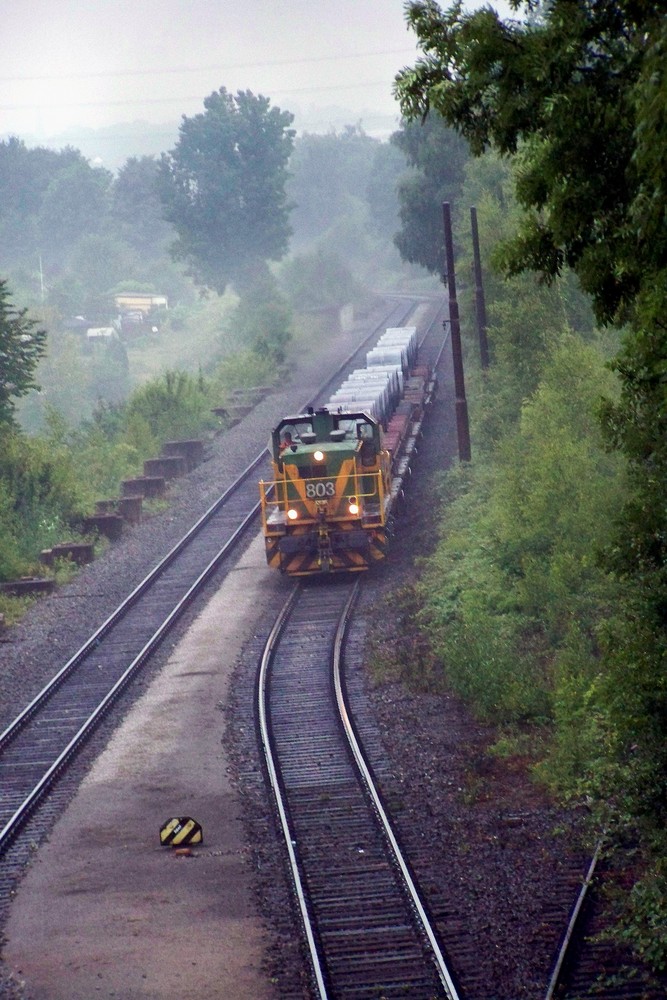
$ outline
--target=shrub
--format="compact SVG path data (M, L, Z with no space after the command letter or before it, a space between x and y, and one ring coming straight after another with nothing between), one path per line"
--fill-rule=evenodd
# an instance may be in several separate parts
M604 452L594 415L596 402L611 380L597 348L565 334L553 348L535 392L524 405L517 427L508 429L494 452L465 473L450 478L461 493L445 508L443 539L428 565L424 582L425 618L435 634L436 649L449 682L483 714L503 722L551 715L557 682L555 662L572 639L574 626L583 636L592 632L613 598L614 586L594 555L607 540L624 495L619 461Z
M28 571L34 566L39 551L59 540L79 519L85 511L86 497L68 451L46 438L31 439L23 437L20 432L6 431L2 436L0 451L0 521L5 529L2 533L1 556L2 573L8 578Z
M158 378L152 379L133 393L126 407L126 425L131 444L142 452L141 441L147 441L146 428L154 441L160 444L169 439L195 436L216 425L211 413L210 385L202 376L196 377L185 372L168 371Z

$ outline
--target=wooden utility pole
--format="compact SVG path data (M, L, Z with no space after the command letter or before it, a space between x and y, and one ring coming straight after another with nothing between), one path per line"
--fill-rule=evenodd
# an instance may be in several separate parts
M475 286L476 317L480 351L481 366L484 371L489 367L489 355L487 333L487 322L483 284L480 251L476 208L471 206L470 210L473 250Z
M471 452L469 426L463 367L459 316L456 287L450 204L446 201L443 205L443 217L445 241L446 267L445 279L449 292L449 309L455 390L455 407L460 461L471 461Z

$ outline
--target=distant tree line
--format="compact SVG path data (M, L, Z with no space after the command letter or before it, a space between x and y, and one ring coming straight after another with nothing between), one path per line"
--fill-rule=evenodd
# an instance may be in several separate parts
M11 278L14 293L35 305L51 307L62 318L83 313L93 323L108 318L114 307L109 293L118 282L131 278L138 283L152 284L177 298L185 283L167 257L172 232L164 220L156 185L157 165L151 158L129 159L116 177L104 168L91 165L76 149L67 148L58 152L40 147L30 148L14 137L0 144L0 271Z

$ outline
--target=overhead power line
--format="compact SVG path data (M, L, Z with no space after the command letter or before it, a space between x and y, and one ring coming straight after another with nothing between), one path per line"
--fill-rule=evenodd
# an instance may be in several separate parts
M402 48L394 50L383 50L371 52L356 52L344 54L338 53L334 55L254 62L229 63L200 66L161 67L124 70L100 70L63 74L0 76L0 83L60 81L97 78L140 77L155 75L168 75L217 71L222 72L241 69L258 69L266 67L286 66L370 58L376 56L402 55L408 58L415 58L415 49Z
M66 108L89 108L131 106L141 106L163 104L183 104L194 101L202 101L202 94L186 96L174 96L159 98L149 98L145 97L124 99L83 102L77 102L59 101L53 104L44 104L33 102L24 104L6 105L0 105L0 112L33 110L38 107L45 111ZM352 84L339 84L328 86L297 88L275 88L275 92L281 95L290 95L306 93L333 92L373 88L381 86L387 87L391 86L391 81L384 79L380 81L362 81Z

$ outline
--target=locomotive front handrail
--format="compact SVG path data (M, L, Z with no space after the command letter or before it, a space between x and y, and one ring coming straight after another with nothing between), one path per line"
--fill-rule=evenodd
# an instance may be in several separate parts
M362 518L364 505L372 502L381 512L384 508L384 485L381 470L376 471L348 472L342 475L260 481L261 518L263 530L268 532L286 522L287 512L296 503L303 505L302 515L299 519L301 523L314 522L317 518L316 502L324 500L341 506L352 501L361 501L359 513L354 514L341 512L336 516L353 521ZM331 492L327 493L327 484L332 484ZM337 488L342 482L346 485L341 490ZM313 507L312 511L308 511L308 506ZM293 491L296 495L288 495ZM310 487L312 496L308 491Z

